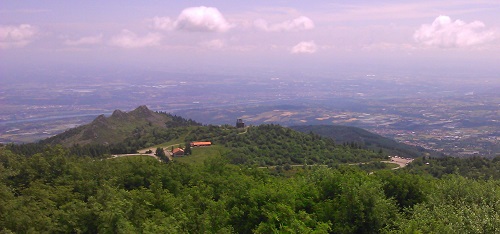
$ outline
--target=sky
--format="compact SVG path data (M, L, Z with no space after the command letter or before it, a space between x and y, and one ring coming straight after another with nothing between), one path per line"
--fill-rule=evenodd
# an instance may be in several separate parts
M81 68L102 66L160 70L166 71L219 72L250 72L259 69L270 71L322 73L340 70L360 71L402 69L412 71L426 69L443 73L483 72L495 75L500 73L500 0L391 1L387 0L377 1L322 1L318 0L302 1L265 0L247 1L222 0L216 1L114 1L44 1L36 0L12 1L0 0L0 69L7 71L24 71L45 67L54 68L71 66Z

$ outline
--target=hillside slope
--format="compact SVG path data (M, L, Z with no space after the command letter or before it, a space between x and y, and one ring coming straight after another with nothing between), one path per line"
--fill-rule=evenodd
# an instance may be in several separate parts
M186 142L195 141L210 141L214 144L223 146L228 150L227 157L231 163L238 164L244 164L264 166L308 164L333 165L339 163L348 163L378 161L386 159L386 155L376 153L370 150L366 150L354 147L335 144L331 139L314 134L305 134L279 125L269 124L248 127L245 129L237 129L231 126L204 126L194 128L185 138Z
M424 148L407 145L360 128L348 126L332 125L306 125L302 126L295 126L289 127L295 130L306 133L312 132L321 136L330 138L339 144L349 144L354 143L368 149L381 150L392 155L397 155L415 158L427 154L434 156L440 156L439 153L424 149Z
M42 141L40 145L51 144L61 144L72 149L77 155L87 155L98 156L104 154L135 153L137 150L158 145L166 142L173 141L184 143L194 141L211 141L228 149L227 155L232 163L258 165L262 166L294 164L321 164L331 165L337 163L364 162L383 159L389 154L395 154L411 157L416 157L423 154L410 147L358 128L338 126L301 126L290 129L277 125L263 125L239 129L228 125L220 126L202 126L194 121L165 113L151 111L145 106L141 106L127 113L116 109L110 117L100 116L90 123L70 130ZM342 144L345 142L356 142L356 144ZM311 132L317 134L304 134Z
M107 117L103 115L99 116L89 124L84 125L65 131L65 132L41 141L41 143L52 144L61 144L65 146L70 146L76 144L82 145L93 144L115 144L122 143L129 138L139 138L146 133L150 133L156 131L181 126L199 125L198 123L165 113L151 111L145 106L140 106L134 110L129 112L124 112L120 110L115 110L111 116Z

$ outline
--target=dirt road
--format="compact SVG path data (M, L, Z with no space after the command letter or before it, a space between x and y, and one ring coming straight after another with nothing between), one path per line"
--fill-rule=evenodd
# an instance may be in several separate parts
M391 156L390 159L390 161L383 161L381 162L388 163L394 163L399 165L400 166L396 168L392 168L394 169L392 170L402 168L404 167L413 161L414 159L409 158L405 158L397 156Z

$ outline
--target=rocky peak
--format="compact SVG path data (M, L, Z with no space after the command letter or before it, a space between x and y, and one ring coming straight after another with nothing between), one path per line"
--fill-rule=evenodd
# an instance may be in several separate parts
M100 115L91 123L96 124L105 124L107 123L107 119L104 115Z
M152 116L152 114L153 112L146 107L148 106L143 105L136 108L136 109L130 112L130 114L132 114L137 117L143 117L143 118Z
M102 114L98 116L98 117L93 121L100 122L106 121L106 117Z
M111 117L116 118L122 118L126 117L127 114L124 112L120 110L116 110L112 113Z
M150 111L146 105L142 105L138 107L133 111L149 112Z

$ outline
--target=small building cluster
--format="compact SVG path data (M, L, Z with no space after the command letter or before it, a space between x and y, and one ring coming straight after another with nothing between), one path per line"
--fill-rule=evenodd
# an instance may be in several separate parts
M190 154L190 152L186 152L184 149L180 148L174 148L171 153L173 157L182 157ZM194 141L196 142L192 142L188 145L191 147L207 147L212 145L212 142L208 141ZM239 128L245 128L245 124L242 119L237 119L236 123L236 127Z
M172 151L172 156L175 157L180 157L184 156L184 150L181 148L174 148Z
M190 145L192 147L198 147L211 146L212 144L212 143L208 141L209 142L191 142Z

